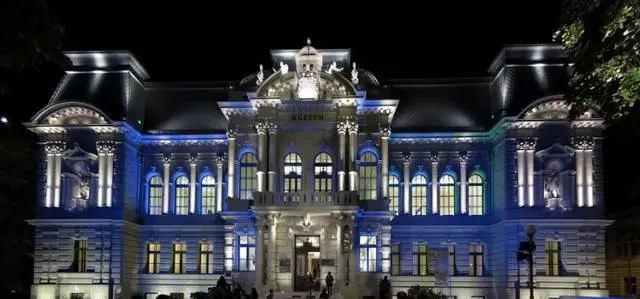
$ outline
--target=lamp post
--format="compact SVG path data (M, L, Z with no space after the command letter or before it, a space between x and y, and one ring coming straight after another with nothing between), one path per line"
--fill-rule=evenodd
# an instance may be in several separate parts
M533 240L533 238L537 231L537 228L533 225L529 225L525 227L525 232L528 238L528 241L523 241L519 243L519 250L517 254L517 258L519 262L525 260L527 260L529 267L529 280L528 284L530 293L529 299L534 299L533 290L533 254L535 251L536 246Z

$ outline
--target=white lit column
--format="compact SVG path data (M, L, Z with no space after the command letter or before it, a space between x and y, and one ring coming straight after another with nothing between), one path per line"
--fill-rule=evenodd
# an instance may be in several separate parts
M46 188L45 207L60 207L60 187L61 155L64 149L64 142L53 141L45 143L45 150L47 162L46 175Z
M222 211L222 207L223 187L223 171L224 157L220 156L219 155L216 159L216 212L218 212Z
M273 215L269 215L268 222L269 226L269 230L268 255L267 265L268 281L269 288L273 289L275 287L276 277L276 269L275 265L277 261L276 260L276 240L277 218Z
M468 201L467 194L467 166L468 158L466 153L459 153L460 173L460 214L467 214Z
M338 191L345 191L345 187L346 183L345 181L346 177L346 162L345 164L346 158L346 133L348 125L346 122L339 122L337 126L338 137L339 139L339 158L338 181Z
M432 213L437 215L438 211L438 164L439 158L437 153L433 153L431 154L432 176Z
M256 125L256 129L258 136L258 155L259 165L257 173L256 171L257 181L257 185L256 192L264 192L266 184L265 180L266 178L267 154L266 152L267 148L267 128L268 126L266 122L258 122Z
M268 181L268 191L273 193L276 189L276 181L278 165L277 160L277 140L276 142L277 134L277 127L274 123L269 126L269 158Z
M517 177L518 199L518 206L522 208L525 204L525 171L526 173L525 164L525 146L524 142L518 142L516 146L517 162Z
M189 158L191 159L189 160L190 164L190 192L189 211L191 214L195 214L196 204L196 183L197 179L196 176L196 172L198 157L195 155Z
M256 286L258 289L262 289L262 285L265 283L264 276L264 261L265 257L264 246L264 233L263 229L265 225L263 216L257 216L256 219L256 249L255 247L256 253L255 267L256 275Z
M105 180L106 176L106 162L107 158L106 155L106 151L104 147L104 142L97 142L98 162L98 175L97 182L98 186L97 197L97 203L96 203L98 207L102 207L104 204L105 198L105 190L106 184Z
M526 151L527 165L527 195L528 203L529 207L533 207L535 205L534 188L534 153L536 146L536 138L529 138Z
M235 164L235 155L236 137L237 135L235 131L231 129L227 130L228 148L228 154L227 185L228 197L232 200L235 196L235 186L234 182Z
M388 195L389 181L388 177L389 167L389 143L390 131L388 127L382 127L380 130L381 147L382 161L382 174L381 178L382 182L381 184L382 188L382 199L388 199Z
M334 289L337 285L341 285L344 281L343 277L344 271L344 261L343 242L344 244L343 237L343 228L342 230L343 222L343 216L338 214L335 218L336 224L336 252L337 256L336 267L336 272L334 276L334 282L335 280Z
M579 137L577 138L573 138L573 146L575 150L576 176L576 203L577 207L584 207L585 204L584 199L584 180L585 176L584 171L584 151L585 153L584 139Z
M163 214L167 214L169 213L169 209L170 181L170 170L171 158L168 154L163 157L163 177L164 181L163 186Z
M585 170L586 196L586 205L589 207L593 207L595 203L594 202L593 177L593 160L594 140L591 138L587 138L586 141L584 155Z
M411 156L407 153L403 158L403 168L404 172L403 175L403 200L404 214L411 214L412 212L410 208L410 183L411 177L410 179Z
M349 191L358 191L358 178L356 166L357 139L358 126L356 122L352 121L349 125L348 129L349 137Z

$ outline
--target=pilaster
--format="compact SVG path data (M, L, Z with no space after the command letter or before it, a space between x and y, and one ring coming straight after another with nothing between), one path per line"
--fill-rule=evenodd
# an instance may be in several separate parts
M438 197L438 177L439 179L438 169L439 157L437 152L432 152L430 156L432 169L431 174L432 172L432 199L431 208L433 214L437 214L439 206L438 207L439 202Z
M460 152L458 156L460 167L460 214L467 214L468 206L467 188L468 184L467 179L467 169L468 157L466 152Z
M389 154L388 152L389 148L389 144L390 130L388 126L382 126L380 129L381 151L382 159L382 171L381 180L382 192L381 194L383 199L388 199L389 179Z
M162 157L163 171L163 180L164 178L163 187L163 200L162 211L164 215L169 213L170 183L170 168L172 160L172 156L167 154Z
M411 163L412 159L411 155L407 153L403 157L403 200L404 214L412 214L411 208L410 197L410 189Z
M237 135L236 131L232 129L227 129L228 149L228 155L227 178L227 186L228 198L235 198L235 155L236 139Z
M47 141L44 146L47 162L46 188L45 205L47 207L60 207L61 175L62 154L65 149L65 143L62 141Z

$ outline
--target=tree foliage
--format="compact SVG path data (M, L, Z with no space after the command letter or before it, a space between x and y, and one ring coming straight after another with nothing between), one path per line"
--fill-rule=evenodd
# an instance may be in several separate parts
M397 295L398 299L445 299L448 297L440 292L433 291L433 289L417 285L410 288L407 293L403 292L399 292Z
M640 0L564 0L560 29L554 34L554 38L563 44L574 64L573 73L566 95L567 100L572 103L572 112L574 116L582 114L589 108L597 108L608 122L616 121L629 114L640 97Z

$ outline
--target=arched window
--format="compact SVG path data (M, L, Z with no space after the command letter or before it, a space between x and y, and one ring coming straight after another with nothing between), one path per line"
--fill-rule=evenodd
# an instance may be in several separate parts
M188 215L189 207L189 180L186 176L182 175L177 178L175 182L175 215Z
M469 179L468 191L469 209L469 215L484 215L484 181L482 177L477 174L473 174Z
M211 175L207 175L202 178L201 183L201 214L205 215L207 214L211 214L215 213L216 191L215 179Z
M371 152L366 152L361 155L360 159L359 170L359 194L361 200L377 200L377 157Z
M414 215L427 215L427 180L425 176L421 175L417 175L412 178L411 185L411 207L412 205L411 214Z
M445 175L440 178L438 186L439 186L439 205L440 215L455 215L455 181L452 175Z
M302 187L302 161L300 156L296 153L290 153L285 157L284 166L284 192L297 192L301 191Z
M399 211L400 191L400 182L399 178L395 175L389 175L388 185L389 206L389 210L395 213L394 214L394 215L398 215Z
M240 161L240 185L239 200L253 200L253 194L256 189L257 185L257 175L258 161L256 155L249 152L242 155Z
M159 175L155 175L149 179L148 188L148 215L161 215L162 211L163 193L163 181Z
M332 192L332 176L333 172L332 163L332 159L330 155L326 153L321 153L316 156L314 163L314 186L315 192Z

